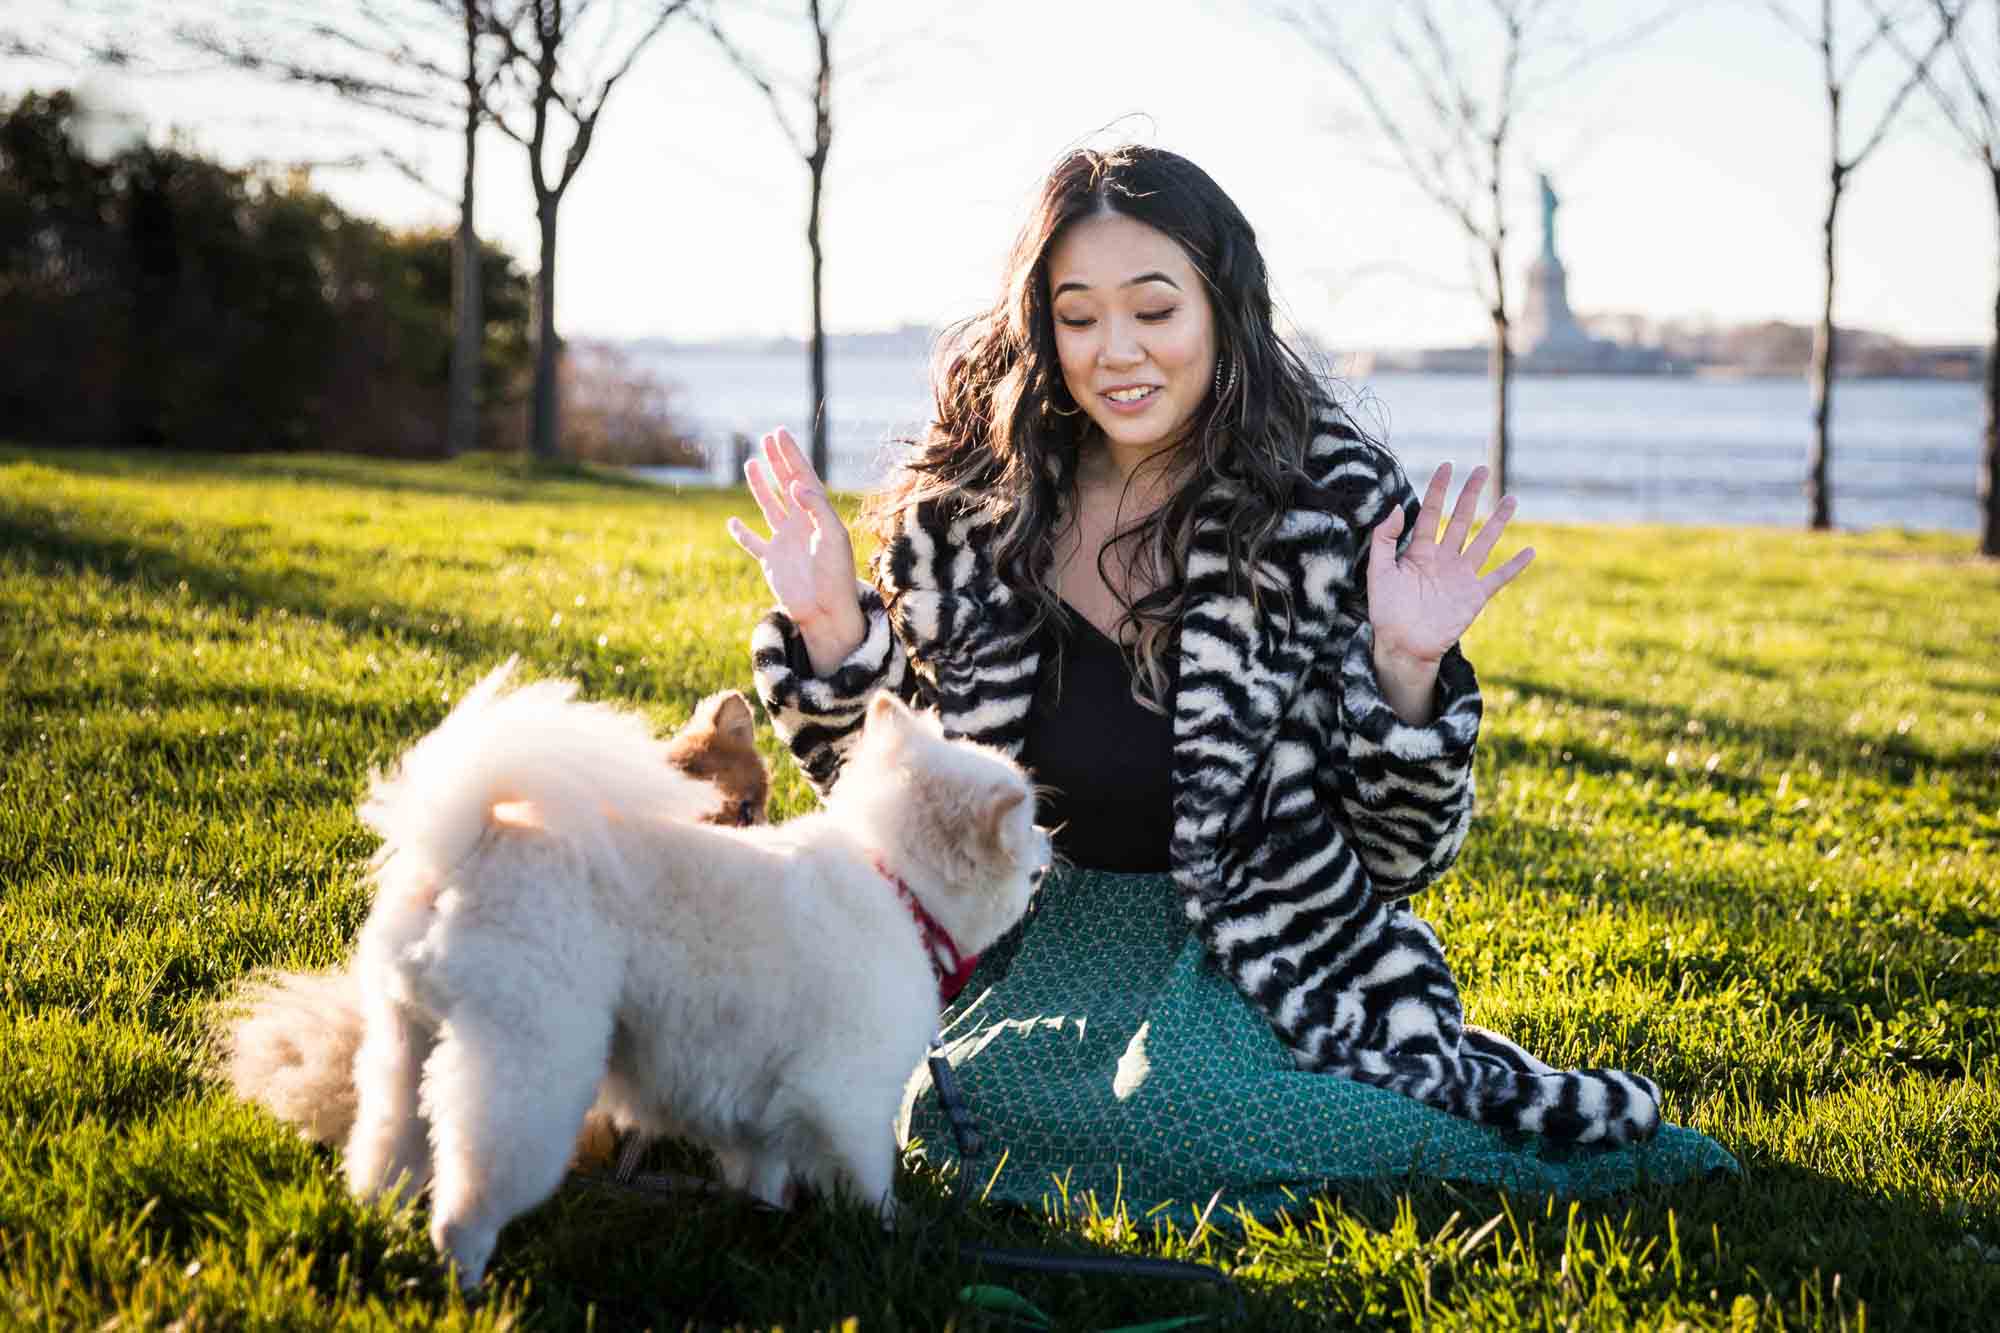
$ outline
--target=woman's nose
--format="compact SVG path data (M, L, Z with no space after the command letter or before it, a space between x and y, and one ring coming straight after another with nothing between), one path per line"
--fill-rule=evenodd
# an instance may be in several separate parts
M1099 349L1099 361L1106 366L1122 366L1134 364L1144 359L1144 352L1137 335L1136 327L1128 322L1119 320L1107 320L1104 340Z

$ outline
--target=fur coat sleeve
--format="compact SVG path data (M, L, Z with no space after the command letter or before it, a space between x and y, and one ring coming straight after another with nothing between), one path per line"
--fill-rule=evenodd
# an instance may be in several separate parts
M947 517L934 502L921 507L872 561L873 583L862 582L858 590L868 629L860 646L826 676L815 676L800 632L785 613L773 610L752 632L753 679L774 726L818 793L826 794L859 730L866 701L877 689L892 689L909 703L938 712L948 732L1019 754L1039 668L1029 609L993 576L984 535L967 520Z
M905 647L892 630L882 595L865 581L857 588L867 627L862 642L827 675L815 675L801 632L783 610L770 611L752 632L752 657L755 686L779 736L785 741L814 790L824 798L837 775L844 756L859 733L867 699L880 689L892 689L908 702L926 703L918 696Z
M1365 593L1369 533L1394 504L1406 509L1405 545L1414 533L1418 498L1391 454L1331 419L1318 425L1307 458L1311 484L1251 571L1256 597L1228 577L1230 531L1219 495L1199 514L1187 567L1188 591L1178 643L1171 863L1186 911L1231 979L1297 1051L1334 1020L1335 976L1347 966L1338 923L1350 917L1357 894L1398 900L1418 892L1453 864L1473 808L1473 754L1482 708L1473 669L1456 647L1442 661L1432 721L1411 727L1392 710L1375 675ZM930 510L919 511L878 556L861 598L870 624L863 644L827 677L814 677L797 630L780 612L766 617L752 639L757 687L774 723L816 788L831 784L872 690L887 687L939 712L948 730L1019 754L1039 667L1028 608L993 576L983 531Z

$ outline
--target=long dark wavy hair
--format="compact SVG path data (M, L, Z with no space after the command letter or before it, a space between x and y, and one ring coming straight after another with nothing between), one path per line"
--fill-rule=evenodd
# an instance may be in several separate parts
M1256 597L1256 582L1245 577L1288 508L1316 500L1302 466L1316 416L1360 434L1275 329L1267 270L1250 223L1217 184L1193 162L1166 150L1131 144L1106 151L1074 150L1056 163L1010 253L1002 295L992 308L945 331L933 365L935 416L893 481L864 505L862 525L885 543L916 506L931 502L996 530L991 550L997 576L1035 607L1037 620L1066 615L1053 583L1056 543L1068 521L1078 453L1096 428L1067 391L1058 356L1047 272L1048 257L1067 227L1107 211L1131 217L1177 241L1207 287L1219 373L1184 437L1146 462L1163 470L1171 492L1163 505L1112 535L1097 560L1122 560L1126 580L1106 579L1125 603L1117 638L1133 641L1135 698L1164 712L1172 681L1168 658L1183 607L1186 560L1199 508L1219 507L1231 541L1229 577ZM1123 597L1128 586L1150 589L1135 599Z

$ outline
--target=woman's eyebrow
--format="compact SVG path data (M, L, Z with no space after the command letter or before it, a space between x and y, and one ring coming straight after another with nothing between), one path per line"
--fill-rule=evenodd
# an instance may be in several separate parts
M1177 291L1181 290L1171 277L1160 271L1150 271L1133 277L1120 285L1127 288L1150 282L1160 282L1172 287ZM1051 297L1058 297L1070 291L1090 291L1089 285L1080 281L1071 281L1058 285Z

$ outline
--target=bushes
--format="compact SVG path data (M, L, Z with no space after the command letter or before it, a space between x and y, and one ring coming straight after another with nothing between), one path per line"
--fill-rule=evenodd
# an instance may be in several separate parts
M671 410L671 390L657 374L638 365L630 355L613 344L586 342L564 343L561 367L563 404L562 441L565 454L576 459L616 464L702 465L705 458L698 444L677 430Z
M100 164L86 157L73 140L73 99L29 94L0 113L0 434L59 443L122 443L219 450L325 448L409 456L441 454L451 334L452 240L443 232L397 233L348 216L299 177L278 182L218 165L174 148L137 147ZM487 246L483 259L486 325L483 440L497 445L515 434L529 354L527 280L505 255Z

